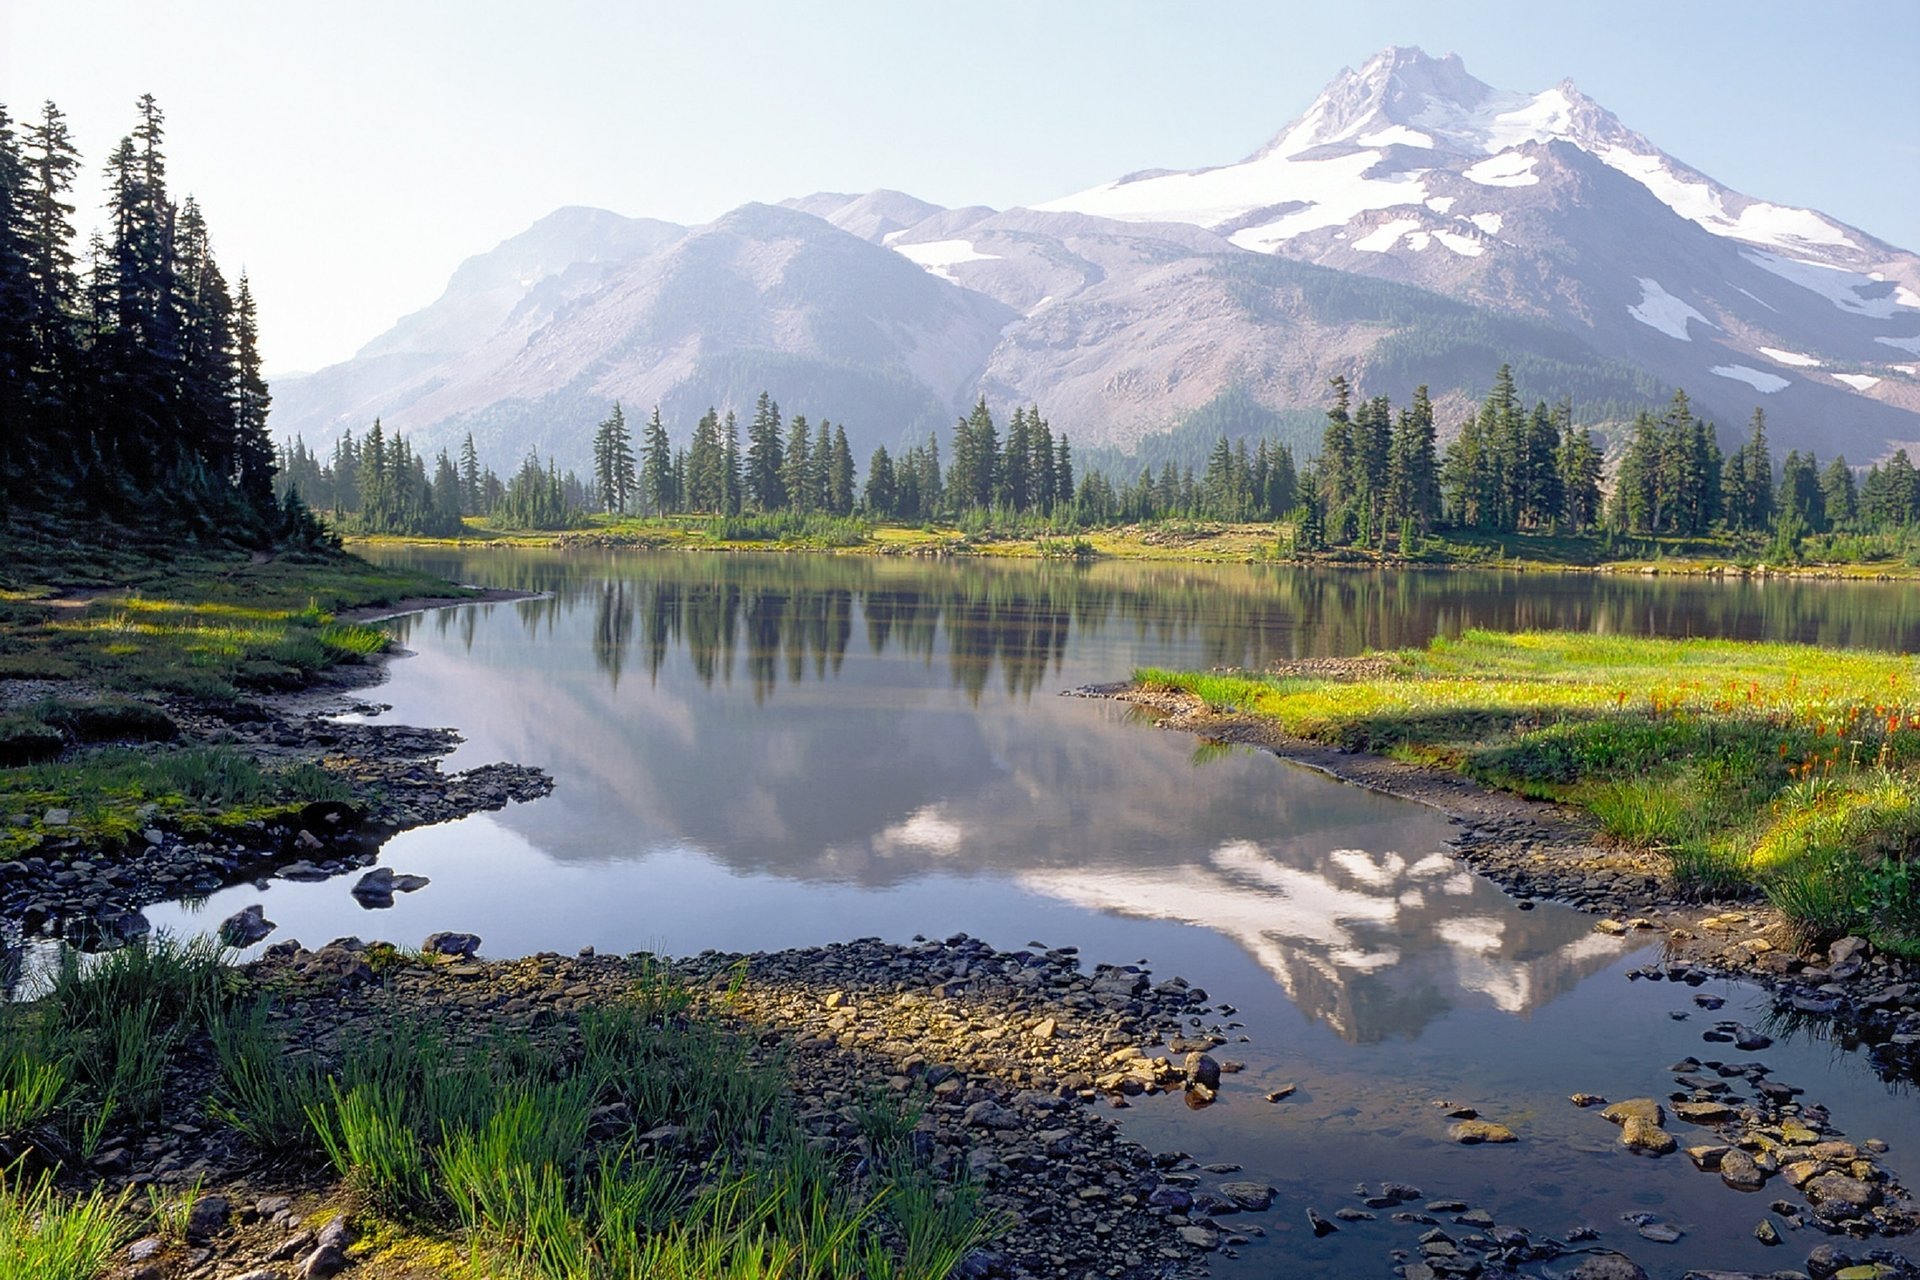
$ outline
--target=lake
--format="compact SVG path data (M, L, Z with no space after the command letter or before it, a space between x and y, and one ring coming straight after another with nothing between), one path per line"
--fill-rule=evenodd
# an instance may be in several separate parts
M1685 1161L1631 1158L1608 1123L1566 1101L1577 1090L1618 1098L1671 1091L1670 1061L1712 1054L1700 1035L1718 1017L1762 1018L1766 999L1743 984L1710 983L1728 1008L1708 1016L1682 987L1626 979L1658 946L1595 934L1592 918L1547 903L1527 911L1450 858L1445 817L1252 752L1160 730L1121 704L1059 694L1143 667L1245 666L1418 643L1471 626L1758 638L1910 650L1920 646L1920 593L1898 584L1317 570L1277 567L584 551L382 549L374 554L463 581L544 592L543 598L435 610L389 624L408 653L369 696L396 722L457 727L465 736L448 769L506 759L545 768L557 782L549 799L394 837L380 862L432 883L378 912L355 904L348 880L238 888L147 912L157 928L206 929L250 902L310 946L347 933L411 945L440 928L479 933L490 958L549 951L768 950L858 937L972 934L998 947L1075 944L1086 963L1148 961L1158 979L1180 974L1236 1008L1238 1042L1217 1051L1248 1064L1215 1106L1196 1112L1169 1098L1113 1114L1141 1142L1239 1166L1283 1192L1263 1237L1214 1267L1219 1276L1388 1275L1388 1248L1412 1246L1413 1233L1382 1218L1315 1240L1302 1211L1354 1205L1353 1184L1398 1179L1552 1234L1586 1223L1659 1276L1710 1266L1764 1271L1795 1264L1820 1237L1801 1231L1770 1251L1750 1235L1775 1193L1743 1197ZM1920 1141L1920 1114L1858 1059L1823 1042L1785 1037L1760 1056L1779 1078L1804 1087L1851 1137L1888 1139L1896 1174ZM1515 1146L1464 1148L1445 1141L1441 1099L1474 1106L1522 1133ZM1620 1215L1650 1211L1687 1232L1676 1245L1642 1241ZM1285 1082L1299 1087L1283 1104L1260 1097Z

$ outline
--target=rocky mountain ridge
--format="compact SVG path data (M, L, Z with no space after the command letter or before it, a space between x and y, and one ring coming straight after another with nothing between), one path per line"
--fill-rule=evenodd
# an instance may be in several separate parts
M661 408L680 433L709 405L745 410L764 387L791 410L842 421L860 451L941 429L981 394L999 408L1036 401L1076 442L1130 447L1231 399L1263 405L1278 425L1311 421L1336 373L1403 403L1416 382L1432 385L1447 422L1510 360L1527 395L1572 394L1586 419L1603 420L1682 386L1731 438L1756 406L1767 408L1776 443L1865 462L1920 436L1920 258L1818 213L1743 196L1667 155L1567 82L1533 95L1501 92L1473 78L1458 58L1393 48L1336 77L1306 111L1240 164L1193 171L1148 170L1028 209L942 208L901 192L825 193L739 209L697 229L568 208L459 268L441 299L397 323L342 365L276 384L275 431L322 444L379 416L426 448L451 447L467 430L504 465L530 447L574 462L609 401Z

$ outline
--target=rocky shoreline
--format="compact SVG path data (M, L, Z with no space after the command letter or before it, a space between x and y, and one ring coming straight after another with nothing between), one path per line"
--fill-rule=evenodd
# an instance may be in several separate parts
M339 720L342 713L377 714L387 708L361 700L359 692L386 679L386 663L402 653L388 652L367 663L336 668L314 687L293 694L269 696L218 709L163 702L183 745L223 745L237 749L270 768L311 761L339 773L372 802L364 806L318 804L282 820L247 823L212 835L192 836L153 825L119 848L96 848L77 837L50 836L29 856L0 861L0 958L30 940L61 938L87 949L109 947L151 931L142 909L148 905L276 876L327 878L369 865L393 833L545 796L554 783L541 769L500 762L448 775L437 763L462 741L457 731ZM0 695L74 694L45 682L0 681ZM468 599L420 599L377 612L380 618ZM38 817L56 833L65 816L58 809ZM512 592L475 598L521 598L527 593ZM35 685L9 692L4 685Z
M1272 1205L1274 1189L1173 1153L1154 1154L1125 1139L1089 1105L1175 1091L1201 1106L1237 1067L1209 1052L1227 1040L1204 991L1135 966L1082 968L1073 947L1001 952L964 935L902 946L874 939L747 957L710 951L666 968L693 993L695 1014L739 1033L788 1076L800 1125L855 1172L866 1154L857 1108L868 1095L893 1095L915 1113L914 1152L946 1179L977 1184L994 1232L955 1273L971 1280L1038 1280L1069 1275L1134 1280L1178 1280L1205 1275L1205 1255L1264 1233L1256 1217ZM662 971L654 956L544 955L492 962L476 959L479 938L444 934L418 954L344 938L310 951L291 939L275 944L243 972L278 1001L274 1016L300 1052L334 1060L370 1027L428 1014L468 1044L502 1031L535 1035L556 1054L578 1039L580 1015L631 998L638 980ZM339 1251L326 1265L371 1277L436 1274L404 1265L422 1246L381 1234L332 1180L262 1158L215 1118L183 1107L165 1129L136 1141L110 1139L92 1165L106 1187L201 1186L206 1225L182 1246L148 1238L130 1246L123 1276L303 1277L333 1273L310 1264L324 1223ZM182 1070L180 1096L203 1093L208 1063ZM669 1125L636 1140L671 1150L678 1137Z

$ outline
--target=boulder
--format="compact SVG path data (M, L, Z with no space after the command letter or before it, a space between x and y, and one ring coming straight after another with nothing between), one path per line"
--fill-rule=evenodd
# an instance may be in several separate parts
M1596 1251L1583 1258L1570 1274L1569 1280L1648 1280L1648 1273L1625 1255L1610 1251Z
M262 940L272 932L276 925L264 917L264 905L254 904L232 915L222 922L218 930L219 939L227 946L241 948L252 946Z
M1221 1072L1220 1064L1208 1054L1200 1052L1190 1052L1185 1057L1183 1067L1186 1078L1189 1082L1203 1086L1210 1090L1217 1091L1220 1082Z
M1506 1126L1493 1122L1477 1119L1458 1121L1448 1129L1448 1136L1453 1141L1464 1145L1513 1143L1517 1136Z
M483 941L475 934L456 932L437 932L428 936L422 943L422 949L430 954L465 957L475 955Z
M1662 1106L1652 1098L1640 1097L1620 1101L1607 1106L1601 1113L1604 1118L1614 1123L1623 1125L1630 1117L1639 1117L1657 1127L1663 1124L1665 1116Z
M1645 1154L1660 1155L1676 1150L1677 1141L1660 1126L1639 1115L1627 1116L1622 1126L1621 1142L1628 1149Z
M1756 1191L1764 1187L1768 1176L1747 1152L1735 1147L1727 1150L1721 1157L1718 1168L1722 1180L1729 1186L1737 1190Z

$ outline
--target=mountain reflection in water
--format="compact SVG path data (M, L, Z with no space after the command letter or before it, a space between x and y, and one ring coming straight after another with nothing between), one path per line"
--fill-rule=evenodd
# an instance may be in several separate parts
M1004 931L1045 927L1056 940L1151 938L1156 967L1187 963L1166 941L1185 925L1241 948L1301 1011L1354 1043L1415 1036L1456 1008L1529 1015L1620 955L1619 945L1592 933L1590 918L1549 906L1525 912L1444 854L1450 827L1435 813L1283 765L1264 753L1225 749L1139 725L1117 704L1050 696L1074 685L1125 678L1136 666L1236 666L1410 644L1472 626L1748 636L1920 648L1920 606L1909 592L1876 584L1726 583L1544 575L1378 573L1249 566L1030 563L681 553L380 551L459 580L544 591L542 599L443 610L396 621L396 637L414 652L382 690L399 722L457 725L468 738L453 765L508 758L545 767L558 781L554 797L459 828L496 843L434 873L505 876L495 934L565 949L589 917L621 947L740 945L726 912L759 912L756 938L828 942L858 927L900 938L966 929L1003 946L1025 941ZM440 881L396 910L426 912ZM464 918L443 924L489 935L488 920Z

